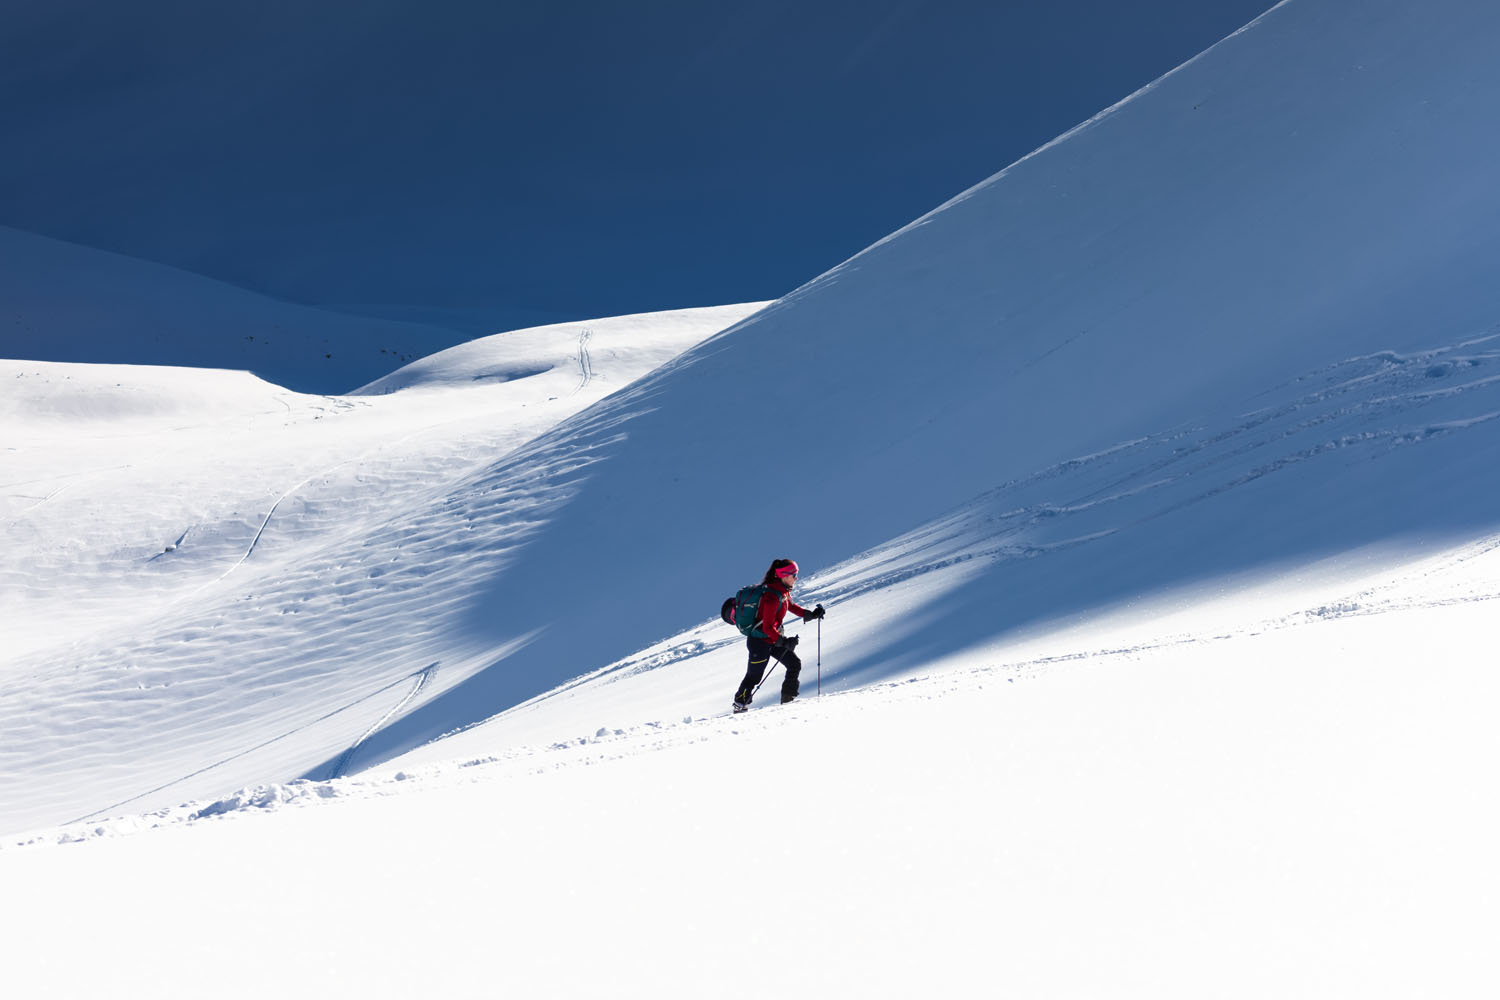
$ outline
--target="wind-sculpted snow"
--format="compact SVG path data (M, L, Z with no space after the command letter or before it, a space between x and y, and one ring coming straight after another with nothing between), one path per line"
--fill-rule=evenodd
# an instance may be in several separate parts
M3 362L13 439L0 514L9 551L27 554L0 567L0 592L9 634L0 698L8 738L0 752L6 822L62 821L104 810L139 810L257 781L342 772L350 752L384 721L503 656L508 647L471 647L453 627L478 581L499 571L567 493L521 481L502 486L484 481L483 469L543 429L756 308L744 306L591 323L593 377L587 387L553 357L577 357L578 327L523 334L520 351L503 336L466 346L465 361L483 370L529 357L537 376L505 383L452 377L458 389L345 398L298 396L242 374ZM591 460L579 454L546 469L562 480Z

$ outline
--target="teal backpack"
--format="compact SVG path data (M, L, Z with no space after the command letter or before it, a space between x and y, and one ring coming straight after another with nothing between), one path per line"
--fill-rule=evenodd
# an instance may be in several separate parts
M721 607L721 617L725 622L736 626L742 634L765 639L765 633L760 629L757 619L758 606L767 588L764 583L741 588L734 597L726 598Z

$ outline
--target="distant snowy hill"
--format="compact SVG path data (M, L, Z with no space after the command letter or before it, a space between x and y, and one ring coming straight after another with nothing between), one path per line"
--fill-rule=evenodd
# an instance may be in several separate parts
M273 383L300 392L343 393L405 364L470 336L444 327L339 313L282 302L169 267L0 227L0 358L111 364L169 365L248 370Z

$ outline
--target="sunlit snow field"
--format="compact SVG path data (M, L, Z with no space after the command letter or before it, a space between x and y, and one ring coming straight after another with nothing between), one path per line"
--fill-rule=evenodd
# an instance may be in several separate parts
M1500 594L1500 199L1494 180L1500 8L1467 0L1289 0L1196 59L779 301L606 319L499 334L426 356L343 395L299 394L240 370L0 360L0 621L0 855L6 995L707 996L1493 996L1496 875L1494 616ZM784 555L802 564L797 602L828 607L824 622L801 624L802 698L776 705L777 672L747 715L728 714L745 661L742 637L715 617L721 600Z

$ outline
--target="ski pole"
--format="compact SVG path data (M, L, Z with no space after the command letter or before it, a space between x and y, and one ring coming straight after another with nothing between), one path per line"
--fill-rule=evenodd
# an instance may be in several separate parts
M817 644L817 694L821 698L821 625L822 619L818 617Z
M776 658L771 658L771 662L768 666L765 674L762 679L756 686L752 694L757 693L759 690L769 678L776 666L782 665L780 660ZM820 637L819 640L819 694L821 693L820 680ZM819 624L819 637L821 629L821 621Z
M776 666L780 665L780 660L773 660L772 665L768 666L765 674L760 682L756 686L752 694L758 693L759 689L769 678Z

